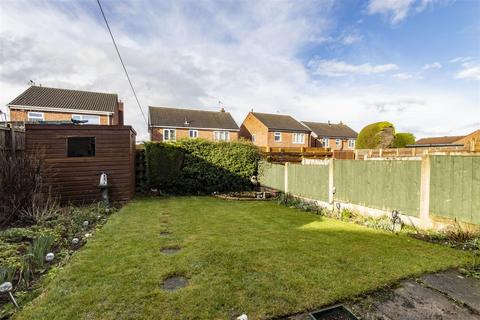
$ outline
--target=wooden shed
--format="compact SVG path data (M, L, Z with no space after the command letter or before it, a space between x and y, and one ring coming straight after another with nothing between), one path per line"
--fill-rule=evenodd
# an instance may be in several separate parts
M53 194L59 197L62 203L72 202L77 204L84 203L89 203L101 200L101 191L98 187L101 173L105 172L108 176L109 194L111 201L129 201L135 194L135 141L136 133L130 126L116 125L112 126L92 125L53 124L26 124L26 153L39 152L43 158L48 169L46 173L46 181L51 186Z

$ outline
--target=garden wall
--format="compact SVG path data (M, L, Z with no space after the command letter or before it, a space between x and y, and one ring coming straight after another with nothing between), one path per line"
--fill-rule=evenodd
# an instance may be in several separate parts
M261 185L281 190L300 197L327 202L331 205L335 201L355 206L367 213L369 209L385 212L396 210L418 220L425 227L431 226L434 220L453 219L467 223L480 224L480 156L425 156L420 160L332 160L326 165L309 165L289 164L283 165L266 165L259 178Z

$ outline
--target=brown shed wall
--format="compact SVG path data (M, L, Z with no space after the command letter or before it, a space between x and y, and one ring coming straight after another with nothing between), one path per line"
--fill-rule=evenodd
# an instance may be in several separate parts
M111 201L128 201L134 196L135 188L135 142L136 132L129 126L68 125L56 125L26 124L26 146L27 152L33 152L40 149L48 169L46 180L51 185L53 193L60 197L61 202L87 203L100 200L102 195L98 186L101 173L105 172L108 176L109 194ZM95 137L95 157L67 157L67 137Z

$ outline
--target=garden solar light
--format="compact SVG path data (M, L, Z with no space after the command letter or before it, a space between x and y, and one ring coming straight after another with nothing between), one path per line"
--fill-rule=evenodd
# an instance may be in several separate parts
M53 261L54 257L55 257L54 253L50 252L51 253L46 254L45 259L48 263L49 262Z
M337 210L340 211L341 209L341 204L338 202L337 201L336 206Z
M16 308L19 309L19 306L14 298L12 293L11 292L12 288L13 290L13 286L11 282L4 282L4 283L0 285L0 293L6 293L9 297L9 298Z
M79 243L79 238L76 237L72 239L72 244L76 245L77 244Z
M84 228L88 227L89 223L86 219L83 223L83 227L86 227Z

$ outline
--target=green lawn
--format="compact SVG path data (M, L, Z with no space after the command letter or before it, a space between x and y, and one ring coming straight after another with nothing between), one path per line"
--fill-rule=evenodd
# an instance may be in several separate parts
M280 206L273 202L226 201L208 197L174 197L170 198L137 199L125 207L106 224L51 282L44 293L17 315L16 319L228 319L245 312L253 319L283 315L316 308L384 285L408 276L455 266L466 262L468 257L461 252L441 246L415 240L403 235L395 235L298 211ZM164 292L159 285L165 277L173 274L185 274L189 280L189 286L174 292ZM160 247L177 244L183 249L170 257L159 252ZM162 238L158 234L166 229L172 233L170 238Z

